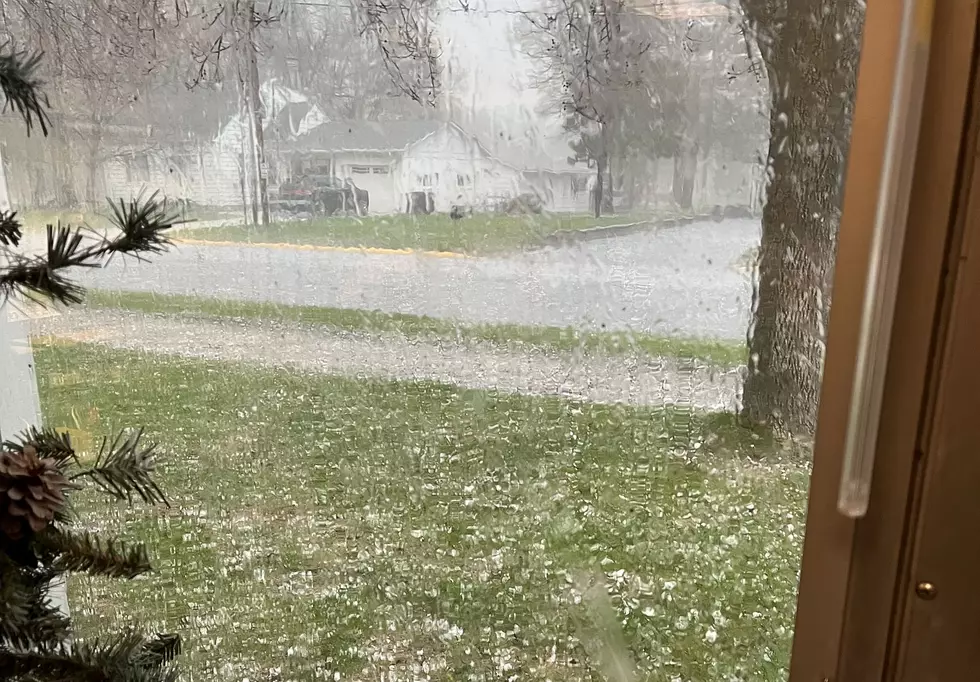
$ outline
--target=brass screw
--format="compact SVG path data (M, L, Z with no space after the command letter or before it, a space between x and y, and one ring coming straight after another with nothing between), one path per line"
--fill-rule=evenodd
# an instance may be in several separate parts
M927 600L932 600L936 598L937 594L937 588L933 583L926 581L922 581L916 584L915 589L916 594L920 599Z

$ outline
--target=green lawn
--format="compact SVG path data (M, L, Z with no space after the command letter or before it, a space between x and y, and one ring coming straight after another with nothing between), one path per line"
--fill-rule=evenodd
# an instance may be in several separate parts
M178 235L185 238L254 243L279 243L320 246L367 247L472 253L490 253L539 245L543 238L561 231L573 231L601 225L613 225L637 222L650 216L609 216L598 219L583 215L541 215L517 216L478 214L455 221L443 214L419 216L401 214L386 216L320 218L315 220L278 223L265 227L239 225L213 228L187 228Z
M531 346L561 351L579 350L609 354L639 352L650 356L694 359L727 368L745 364L746 350L741 344L709 340L663 337L638 333L585 331L569 327L564 328L507 324L464 325L453 321L407 314L391 314L378 311L306 306L290 306L268 303L213 299L192 296L91 290L86 293L86 303L94 307L122 309L146 313L173 314L250 319L258 318L324 326L335 330L348 331L399 333L413 338L488 342L507 347Z
M96 213L87 211L65 210L46 210L42 209L17 211L18 216L25 231L43 231L48 224L87 225L96 229L106 229L110 224L107 217L108 213L108 207L104 212Z
M97 230L104 230L112 226L110 220L111 210L107 205L95 211L33 209L18 211L18 216L25 231L43 231L48 224L55 225L59 223L75 226L85 225ZM177 213L181 219L191 220L236 219L240 217L240 212L229 212L206 207L195 207L187 211L181 211Z
M35 352L46 423L73 428L78 442L125 425L144 425L168 457L159 478L172 503L171 510L126 509L86 495L78 499L84 523L148 542L158 573L130 582L72 578L69 597L81 636L136 620L155 630L177 630L185 637L188 680L319 680L323 679L544 680L623 679L602 674L610 663L635 660L638 680L783 681L787 673L809 468L737 428L728 416L574 403L558 399L505 396L432 384L370 382L116 351L86 345L38 345Z

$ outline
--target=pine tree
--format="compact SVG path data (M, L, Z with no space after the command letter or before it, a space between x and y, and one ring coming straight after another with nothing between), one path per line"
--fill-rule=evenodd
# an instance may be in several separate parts
M49 600L51 582L73 571L116 578L132 578L152 570L146 548L78 529L70 503L73 492L89 484L114 499L166 505L166 499L151 477L159 455L154 445L144 443L141 431L124 431L111 440L105 439L94 463L86 467L76 455L68 435L48 428L34 428L0 445L0 679L28 682L90 680L156 682L178 678L174 662L181 645L177 635L145 635L132 629L99 640L71 641L73 623ZM68 276L71 269L104 266L115 256L143 259L169 247L168 230L178 222L155 196L111 204L115 231L103 237L77 227L47 225L47 250L34 256L21 252L22 229L15 212L0 212L0 304L21 295L46 304L70 305L82 302L85 291ZM46 136L50 125L42 83L36 74L41 55L9 51L0 54L0 86L8 107L23 119L28 135L37 128Z

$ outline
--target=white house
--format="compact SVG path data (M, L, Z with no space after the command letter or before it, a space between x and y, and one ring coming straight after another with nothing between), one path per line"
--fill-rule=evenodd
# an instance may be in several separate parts
M540 189L540 179L527 177L523 170L492 155L477 138L453 123L429 120L373 121L328 121L322 111L305 96L269 80L259 91L265 108L264 137L269 189L274 192L279 183L311 170L349 180L369 193L371 213L405 212L422 202L430 211L447 212L456 204L480 210L525 192L563 196L572 190ZM131 197L148 190L159 190L167 197L215 207L241 207L249 201L251 190L250 128L242 114L233 115L210 142L172 146L146 146L116 154L104 168L107 193L114 197Z
M131 197L147 191L159 191L168 198L188 200L201 205L219 207L241 207L251 193L251 166L246 156L251 148L249 139L250 131L245 117L238 112L224 124L211 141L173 145L140 145L129 152L122 148L103 167L107 195L114 197ZM322 112L303 95L270 80L260 86L260 94L267 116L264 122L266 157L275 157L280 138L303 134L326 119ZM270 182L274 182L277 169L270 163ZM147 138L152 140L152 131L148 131Z
M350 178L356 187L369 191L371 213L392 213L409 211L412 197L425 196L432 211L446 212L454 205L482 208L497 200L514 197L531 189L518 169L496 159L472 136L453 123L423 120L374 122L322 122L280 147L281 163L293 176L314 168L321 172L341 178Z

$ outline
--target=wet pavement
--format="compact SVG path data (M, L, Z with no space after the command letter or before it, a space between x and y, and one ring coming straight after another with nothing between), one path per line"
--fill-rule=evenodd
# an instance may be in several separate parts
M739 268L739 259L759 241L759 223L754 220L728 220L669 227L494 258L435 258L418 255L376 254L255 247L183 245L149 263L117 261L107 269L84 274L83 283L98 288L180 294L292 304L380 310L455 319L465 323L493 322L641 331L665 335L743 339L751 305L749 277Z

